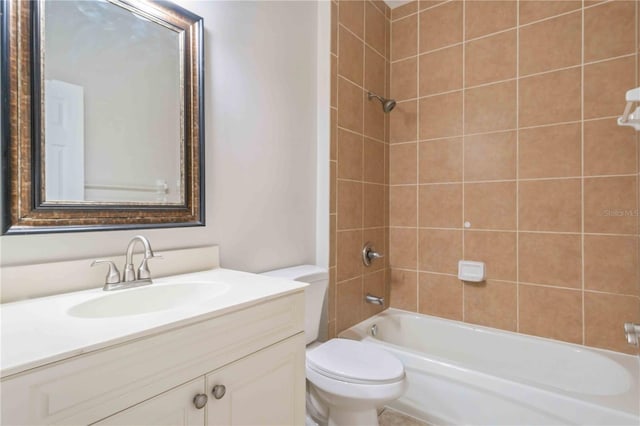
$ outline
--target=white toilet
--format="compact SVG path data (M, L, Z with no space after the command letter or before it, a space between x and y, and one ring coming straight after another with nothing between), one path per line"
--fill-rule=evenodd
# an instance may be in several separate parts
M328 274L325 269L312 265L302 265L293 267L266 272L265 275L309 283L305 291L306 304L305 325L306 344L307 412L316 422L333 426L378 426L377 409L402 395L406 389L405 369L399 360L386 351L358 341L338 338L322 343L317 342L323 303L328 285Z

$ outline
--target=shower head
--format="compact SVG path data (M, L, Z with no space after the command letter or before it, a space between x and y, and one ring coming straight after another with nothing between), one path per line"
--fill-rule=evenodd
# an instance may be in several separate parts
M383 103L383 110L386 114L387 113L394 109L396 105L396 101L392 99L385 99Z
M396 101L392 99L387 99L379 96L371 92L368 92L368 98L370 101L373 97L377 99L381 102L382 106L384 112L387 113L394 109L396 105Z

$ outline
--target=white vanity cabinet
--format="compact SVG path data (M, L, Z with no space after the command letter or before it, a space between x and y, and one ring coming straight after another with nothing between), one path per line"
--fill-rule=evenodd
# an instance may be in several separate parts
M268 425L279 426L303 424L304 413L305 377L300 365L304 363L304 351L299 348L305 343L301 334L253 354L200 378L175 388L94 424L98 426L197 426Z
M163 328L97 349L88 349L83 353L2 378L2 426L47 424L70 425L248 425L304 425L305 378L304 293L300 290L248 306L241 306L213 316ZM201 409L196 408L194 398L199 394L207 395L207 402ZM216 384L225 386L224 395L217 400L211 391Z
M304 369L305 357L305 340L303 335L299 335L222 368L206 376L206 387L209 399L206 405L207 426L243 425L278 426L304 424L305 394L305 373Z
M203 409L196 409L194 402L194 395L204 395L204 381L199 378L159 395L96 423L93 425L106 426L201 426L205 424L205 413Z

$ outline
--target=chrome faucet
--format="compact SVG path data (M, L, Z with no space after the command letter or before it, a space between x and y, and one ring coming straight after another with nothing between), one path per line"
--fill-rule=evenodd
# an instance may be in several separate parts
M101 263L107 263L109 266L109 270L105 279L103 290L108 291L135 287L145 285L152 284L151 275L148 265L148 260L154 258L161 258L161 256L155 255L147 238L139 235L132 238L127 247L125 265L121 280L120 274L118 269L114 262L106 259L97 259L92 262L91 266ZM136 272L133 265L133 253L137 242L143 243L144 251L144 256Z
M155 256L153 252L149 240L143 236L139 235L132 238L127 247L126 256L126 262L124 268L122 282L141 281L147 281L151 284L151 275L148 266L148 260L160 256ZM134 271L133 263L133 253L135 246L138 241L142 243L144 248L144 257L137 271L137 275Z

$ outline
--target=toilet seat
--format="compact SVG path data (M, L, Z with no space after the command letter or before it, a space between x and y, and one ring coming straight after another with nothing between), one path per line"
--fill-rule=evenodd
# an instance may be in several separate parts
M401 396L406 389L407 383L405 378L399 380L392 383L369 384L351 383L335 379L319 373L307 366L306 372L307 380L317 389L324 392L324 398L333 405L346 406L353 408L360 406L377 406L371 401L388 401L393 400Z
M392 384L402 380L405 376L403 364L395 357L381 349L355 340L337 338L330 340L307 353L306 358L307 370L326 378L353 384L372 385Z

